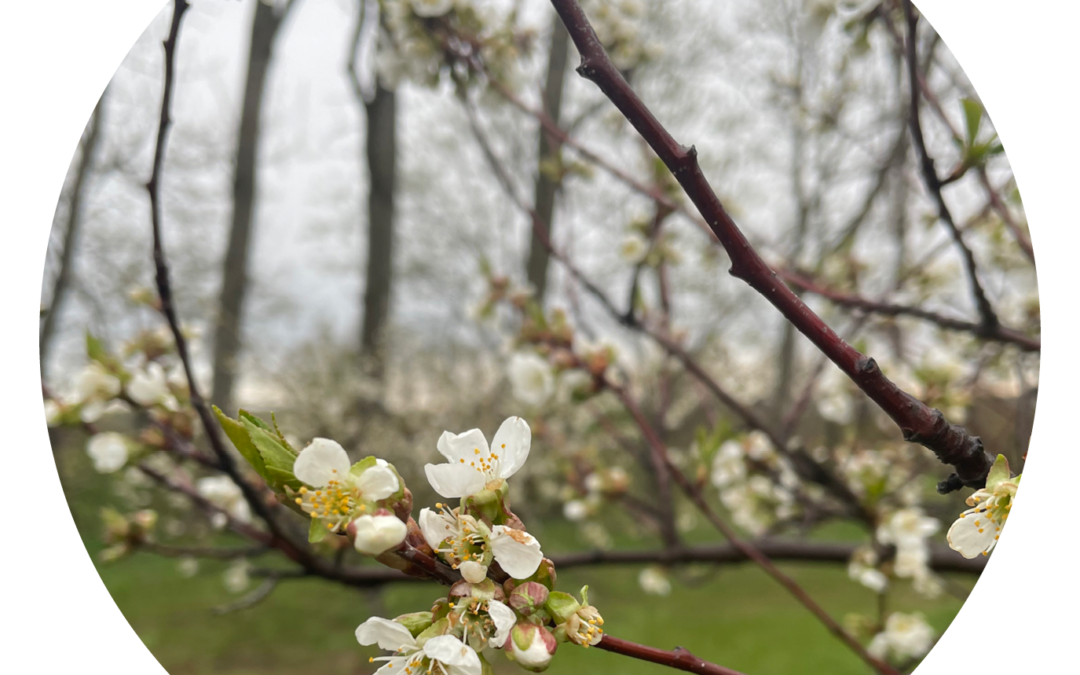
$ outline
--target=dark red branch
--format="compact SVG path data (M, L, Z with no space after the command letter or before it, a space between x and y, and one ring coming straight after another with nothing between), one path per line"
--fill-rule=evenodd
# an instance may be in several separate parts
M777 274L787 283L824 298L839 306L882 316L908 316L931 322L947 330L972 333L988 341L1012 344L1027 352L1038 352L1041 348L1041 341L999 324L990 332L986 332L983 325L965 320L957 319L916 307L877 301L851 294L846 294L828 289L796 273L778 269Z
M882 409L896 422L907 441L920 443L934 452L940 461L954 466L961 483L973 487L982 487L992 463L979 438L971 436L961 427L949 423L939 411L931 408L900 389L884 375L874 360L860 353L845 342L799 299L776 275L756 252L728 214L700 169L694 148L681 146L656 119L626 82L610 60L580 7L574 0L551 0L583 58L577 72L596 84L649 144L677 179L726 250L732 262L730 273L748 284L766 298L820 350L834 362Z
M654 648L610 636L605 634L601 641L595 646L600 649L659 664L684 671L706 675L743 675L741 672L702 660L680 646L671 651Z

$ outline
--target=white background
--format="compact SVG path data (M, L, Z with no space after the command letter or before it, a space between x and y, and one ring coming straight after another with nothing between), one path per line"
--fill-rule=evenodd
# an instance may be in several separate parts
M0 251L1 353L5 357L0 394L3 431L4 527L2 645L5 671L63 672L137 674L164 672L134 634L96 574L71 519L52 460L39 393L37 334L41 274L49 228L68 164L96 100L134 41L162 7L160 0L17 0L5 3L0 28L0 216L5 238ZM1080 240L1075 201L1080 186L1080 143L1076 134L1075 70L1080 50L1074 27L1080 24L1080 7L1070 2L1031 2L1023 9L1005 0L924 0L918 4L961 63L988 110L1005 145L1024 200L1038 262L1042 316L1043 367L1037 415L1020 500L980 582L951 627L917 672L921 675L977 669L1001 673L1064 672L1075 663L1075 606L1080 602L1079 583L1073 570L1079 530L1072 500L1080 467L1080 447L1075 438L1075 395L1069 385L1080 378L1080 366L1071 349L1079 329L1073 277Z

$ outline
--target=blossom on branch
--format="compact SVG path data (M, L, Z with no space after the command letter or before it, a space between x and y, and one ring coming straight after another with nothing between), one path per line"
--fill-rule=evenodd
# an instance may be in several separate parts
M1011 477L1007 460L1003 455L999 455L988 475L985 487L972 494L966 501L971 508L963 512L950 528L947 534L948 545L966 558L975 558L980 554L987 555L995 546L1012 507L1021 476Z
M531 431L528 424L520 417L511 417L504 421L496 433L491 448L481 430L473 429L460 434L445 431L438 440L437 449L449 461L441 465L427 464L425 470L428 480L436 492L446 498L464 498L472 496L485 489L496 490L502 486L504 480L510 477L522 467L528 456L531 444Z
M347 454L340 444L328 439L316 438L303 449L297 457L293 466L293 474L304 484L295 500L302 510L313 518L322 521L330 532L337 532L360 514L370 510L372 503L390 497L400 489L400 481L396 473L383 461L375 460L374 465L364 467L365 461L352 466Z
M369 662L382 661L387 662L376 671L376 675L400 675L404 674L437 673L441 675L482 675L482 665L477 652L456 637L449 635L442 635L429 638L421 644L403 624L378 617L372 617L356 628L356 637L359 643L366 646L377 644L380 648L395 652L392 656L370 658Z
M488 568L494 559L511 578L525 579L535 572L544 558L539 543L531 534L498 524L490 528L482 521L470 515L460 513L461 509L449 510L444 504L437 504L438 512L425 508L420 512L418 523L428 544L470 583L480 583L486 578Z

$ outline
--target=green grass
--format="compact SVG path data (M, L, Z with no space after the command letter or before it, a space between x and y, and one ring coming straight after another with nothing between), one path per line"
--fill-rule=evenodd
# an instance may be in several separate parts
M370 615L391 616L427 608L441 588L424 584L396 584L377 592L362 592L315 580L294 580L281 583L269 598L252 608L218 616L211 610L238 598L225 591L221 576L228 563L202 560L197 576L183 579L174 560L138 554L111 564L96 563L106 587L140 638L171 675L270 675L302 673L352 674L373 672L367 657L378 655L377 649L358 646L352 632ZM677 570L670 598L643 597L637 586L638 567L600 567L569 570L559 576L559 588L575 593L588 583L591 601L603 611L606 629L615 636L662 648L686 647L700 657L755 675L866 674L868 669L777 584L754 566L742 565L711 569L702 567ZM843 565L787 564L781 565L837 620L852 612L876 614L876 596L848 580ZM81 453L74 452L59 463L73 513L91 555L101 550L97 509L112 499L106 483L87 469ZM549 672L558 675L598 672L656 674L666 672L663 667L596 650L562 645ZM891 610L922 611L937 630L945 630L962 603L950 595L928 602L901 586L890 595ZM577 539L567 527L554 523L542 529L546 550L569 550ZM851 537L855 532L840 526L820 535L833 539ZM524 672L500 659L496 663L496 672ZM969 589L974 579L959 576L953 580ZM691 539L718 541L704 530Z

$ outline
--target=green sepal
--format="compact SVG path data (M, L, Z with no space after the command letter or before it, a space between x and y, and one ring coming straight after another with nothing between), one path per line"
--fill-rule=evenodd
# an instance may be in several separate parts
M442 635L447 634L450 628L449 620L444 617L432 623L431 625L415 636L418 644L421 648L428 639Z
M567 593L559 591L552 591L549 595L545 608L551 616L556 624L563 624L568 620L580 609L581 605L574 597Z
M432 612L426 611L424 612L416 612L403 615L396 617L394 621L406 627L410 632L414 638L430 627L434 621Z
M216 406L211 406L219 423L227 436L241 455L255 470L263 479L268 480L265 464L259 452L252 441L244 424L227 416Z
M316 518L311 518L309 529L308 538L309 543L317 543L323 541L330 533L325 524Z
M585 606L589 605L588 598L588 584L582 587L580 594L582 599L581 602L581 606Z
M999 454L989 472L986 482L986 488L992 490L998 484L1011 478L1008 462L1004 455Z

